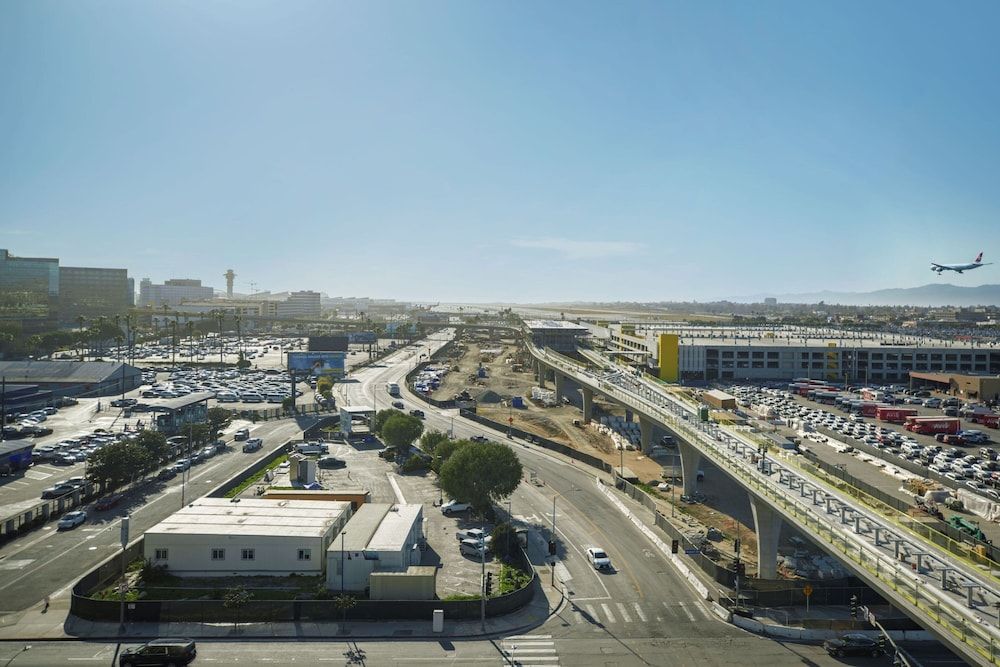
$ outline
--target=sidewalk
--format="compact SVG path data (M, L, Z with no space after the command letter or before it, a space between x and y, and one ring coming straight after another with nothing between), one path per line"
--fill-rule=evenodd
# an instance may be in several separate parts
M430 620L371 621L331 622L244 623L235 630L232 623L128 623L125 632L119 633L119 623L86 621L69 615L70 591L53 598L48 611L43 613L39 604L26 611L0 615L0 641L34 641L119 640L134 642L160 637L179 636L197 639L265 639L327 640L334 638L403 640L424 639L490 638L524 633L545 623L562 602L562 593L544 583L543 572L539 572L536 594L529 604L514 613L486 619L484 632L479 620L445 621L443 633L433 633Z

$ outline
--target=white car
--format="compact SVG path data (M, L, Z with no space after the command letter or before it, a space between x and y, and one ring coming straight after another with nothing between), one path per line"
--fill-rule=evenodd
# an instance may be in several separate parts
M602 548L596 547L589 547L586 551L588 559L596 570L603 570L601 569L611 570L611 561L607 554Z
M441 505L441 512L445 515L449 515L466 511L472 506L469 503L452 500Z
M57 522L57 530L71 529L84 523L88 517L85 511L74 511L66 514Z

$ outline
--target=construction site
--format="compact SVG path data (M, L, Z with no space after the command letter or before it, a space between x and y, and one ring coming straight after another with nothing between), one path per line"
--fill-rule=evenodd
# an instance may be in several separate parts
M473 400L478 414L486 418L560 443L632 472L639 488L655 499L660 513L669 518L713 560L729 566L736 557L736 539L740 544L740 558L751 575L756 568L756 542L747 494L734 492L733 484L706 461L699 471L699 492L692 497L683 496L680 461L674 443L666 431L655 434L656 445L648 456L641 451L638 421L621 406L595 395L591 423L584 423L577 391L558 402L553 391L540 388L519 339L476 331L464 333L447 355L436 360L447 367L431 397L441 401L461 397ZM786 529L779 552L779 573L786 578L839 578L845 574L835 562L812 549L803 538ZM678 387L689 401L698 401L701 392Z

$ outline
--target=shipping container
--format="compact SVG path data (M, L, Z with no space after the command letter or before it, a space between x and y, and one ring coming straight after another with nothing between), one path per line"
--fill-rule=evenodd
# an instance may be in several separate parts
M883 421L896 424L902 424L906 421L907 417L919 415L918 410L911 408L881 407L876 410L876 417L879 421Z

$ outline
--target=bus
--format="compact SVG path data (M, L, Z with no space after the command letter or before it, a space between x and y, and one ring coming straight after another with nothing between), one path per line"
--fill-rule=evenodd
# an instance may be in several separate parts
M397 397L400 395L400 391L398 383L387 383L387 389L388 393L392 396Z

